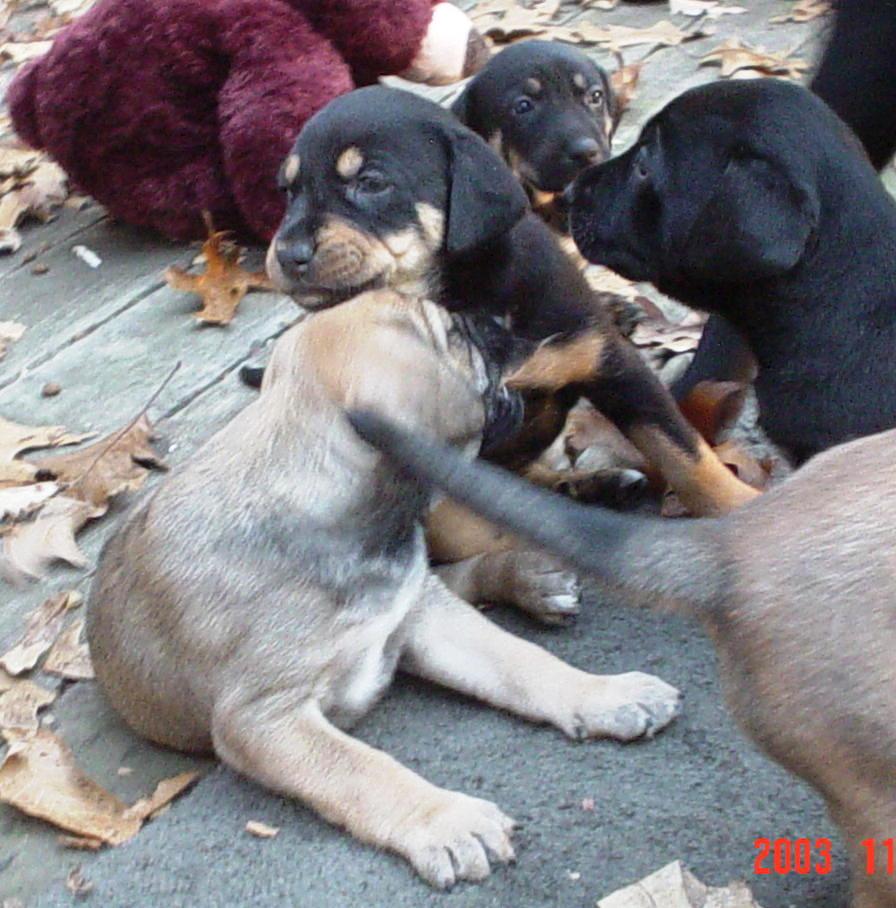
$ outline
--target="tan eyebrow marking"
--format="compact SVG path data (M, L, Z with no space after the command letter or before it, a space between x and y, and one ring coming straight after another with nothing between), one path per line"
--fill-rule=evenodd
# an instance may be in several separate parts
M292 154L287 159L284 166L283 175L285 181L289 184L293 183L299 175L300 169L300 159L298 155Z
M537 78L528 78L525 83L525 87L528 92L532 94L537 95L542 92L542 84Z
M578 72L573 75L573 81L576 86L581 89L586 88L587 82L585 76Z
M359 173L364 161L361 151L356 146L349 146L341 152L336 161L336 169L338 174L344 179L350 179Z

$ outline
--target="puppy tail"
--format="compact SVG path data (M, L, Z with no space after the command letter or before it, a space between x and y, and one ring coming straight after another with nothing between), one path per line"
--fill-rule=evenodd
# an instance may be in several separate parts
M411 435L371 411L352 411L347 415L355 430L369 443L377 447L419 479L431 483L486 518L526 538L592 576L631 595L647 607L695 616L721 602L725 592L721 540L724 520L664 520L620 514L597 507L584 506L535 487L498 468L480 461L472 463L451 447Z

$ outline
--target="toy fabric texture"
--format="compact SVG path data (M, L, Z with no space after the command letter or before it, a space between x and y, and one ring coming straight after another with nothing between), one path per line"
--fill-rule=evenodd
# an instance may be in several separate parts
M269 239L283 214L284 202L276 186L276 172L303 124L332 98L391 73L439 84L457 80L481 67L487 55L485 45L464 14L451 4L426 0L101 0L57 37L48 53L21 69L6 95L16 131L29 145L46 150L66 171L80 190L90 193L120 220L153 228L177 240L204 236L203 211L209 211L216 227Z

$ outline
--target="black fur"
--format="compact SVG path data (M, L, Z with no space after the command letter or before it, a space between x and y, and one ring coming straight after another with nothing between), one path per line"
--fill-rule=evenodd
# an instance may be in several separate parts
M882 169L896 151L896 2L892 0L842 0L838 4L833 32L811 87L853 130L864 147L876 169ZM689 367L672 388L676 398L683 400L699 381L708 379L742 381L750 381L753 376L754 363L748 346L737 330L720 315L713 314L708 321L695 356Z
M896 206L847 128L820 100L803 88L776 79L711 84L687 91L648 122L634 148L614 160L586 171L572 187L572 234L584 255L635 280L646 280L691 306L720 314L744 337L758 363L757 391L763 428L799 462L839 442L896 426L896 384L891 359L896 343Z
M466 125L500 151L527 189L548 193L560 193L584 167L607 159L617 118L616 100L607 73L577 48L562 43L533 40L513 44L494 56L472 80L452 106L453 113Z
M506 322L519 342L521 355L546 338L594 330L606 337L605 350L624 345L600 302L546 225L527 208L524 193L496 152L448 112L434 103L402 91L376 85L336 99L306 125L293 148L301 163L297 180L284 186L289 198L286 216L273 242L282 268L295 280L300 302L303 289L328 295L323 304L339 302L360 289L349 271L343 287L323 288L313 285L314 233L327 217L335 217L368 234L380 237L420 227L418 204L425 203L445 215L443 246L433 254L432 295L450 310L491 314ZM611 407L621 419L618 388L629 388L625 394L626 424L655 423L689 454L694 454L696 437L677 412L667 392L637 356L616 356ZM527 423L518 445L504 445L491 456L517 466L538 456L556 437L572 404L584 390L600 409L602 390L598 383L592 388L568 389L546 401L533 395L527 402ZM365 163L350 181L338 176L334 164L344 148L357 147Z

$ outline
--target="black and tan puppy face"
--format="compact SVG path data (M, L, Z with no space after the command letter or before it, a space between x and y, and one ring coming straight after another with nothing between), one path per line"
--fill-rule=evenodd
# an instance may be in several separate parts
M494 151L436 104L402 91L374 86L338 98L307 123L281 169L280 182L288 198L287 211L268 252L268 270L275 283L310 308L334 305L368 288L387 287L409 293L428 295L437 292L438 273L444 258L469 252L508 231L525 212L526 198Z
M528 189L543 193L561 192L583 168L608 159L616 117L615 100L607 73L579 51L567 45L543 41L527 41L512 45L496 55L474 79L451 108L459 118L496 148Z
M846 128L820 101L804 88L776 80L758 80L746 82L714 83L687 91L649 121L635 145L621 156L584 172L567 193L571 209L571 231L580 250L590 261L603 264L634 280L648 280L683 298L694 295L704 285L735 285L781 277L800 263L812 243L821 215L819 162L833 160L840 169L861 164Z

